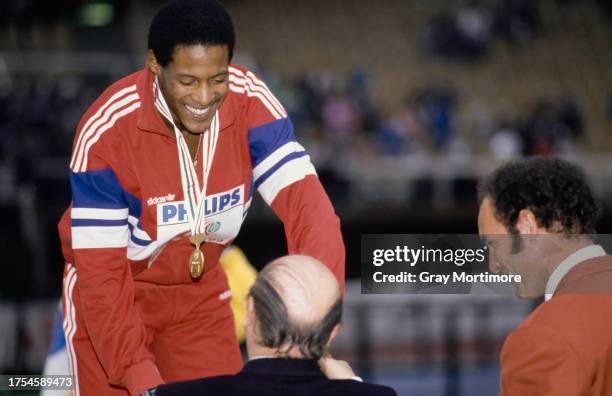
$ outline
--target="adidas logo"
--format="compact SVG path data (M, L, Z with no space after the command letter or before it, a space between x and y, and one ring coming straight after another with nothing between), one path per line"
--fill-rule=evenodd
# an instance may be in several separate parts
M172 201L175 199L175 194L167 194L169 195L158 197L151 197L146 201L149 206L161 203L164 203Z

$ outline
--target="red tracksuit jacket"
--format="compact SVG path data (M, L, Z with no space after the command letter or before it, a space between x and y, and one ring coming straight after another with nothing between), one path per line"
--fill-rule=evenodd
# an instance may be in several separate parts
M123 378L130 365L150 356L142 341L145 336L144 326L129 296L133 296L134 280L163 284L192 283L188 269L188 259L193 249L185 234L189 232L183 195L175 136L162 119L155 106L154 77L146 68L113 84L91 106L80 121L74 144L70 167L72 203L60 221L59 229L65 261L76 266L82 306L88 319L87 330L112 384ZM237 235L256 188L284 224L289 252L311 255L326 264L343 284L345 254L338 219L304 148L296 142L291 121L278 101L258 78L242 67L230 65L230 91L219 109L220 129L216 152L210 173L204 209L217 230L210 234L214 241L202 245L207 269L217 264L221 252ZM202 179L202 169L198 166L198 178Z

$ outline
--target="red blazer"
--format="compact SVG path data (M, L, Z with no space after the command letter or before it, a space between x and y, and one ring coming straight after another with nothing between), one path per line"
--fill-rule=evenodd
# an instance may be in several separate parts
M604 256L587 260L575 266L561 281L553 297L539 306L522 324L507 337L502 350L501 359L501 380L502 396L529 396L533 395L560 396L612 395L612 256Z

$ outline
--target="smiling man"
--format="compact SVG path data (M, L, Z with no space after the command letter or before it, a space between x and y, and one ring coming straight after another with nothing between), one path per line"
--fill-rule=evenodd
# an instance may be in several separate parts
M344 248L337 216L318 179L307 152L295 139L292 124L285 110L263 82L247 69L231 63L235 40L231 17L216 1L171 1L157 13L149 29L147 67L113 84L92 105L78 125L70 166L72 203L59 224L65 263L63 299L64 327L71 372L75 377L77 395L136 395L165 382L236 373L242 365L234 330L227 279L218 263L221 253L235 238L248 211L255 188L284 223L289 254L308 254L325 263L343 286L344 278Z
M592 242L599 209L583 174L579 168L565 161L557 159L532 158L505 165L495 171L481 186L481 201L478 219L479 232L490 248L490 271L521 275L516 292L520 298L537 298L545 295L545 301L515 330L506 338L501 355L501 393L506 396L553 395L575 396L582 395L612 395L612 279L612 257L607 255L602 247Z

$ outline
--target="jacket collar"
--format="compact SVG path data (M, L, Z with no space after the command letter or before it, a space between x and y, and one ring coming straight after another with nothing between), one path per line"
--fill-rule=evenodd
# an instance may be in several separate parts
M545 300L549 300L557 290L560 283L572 269L582 262L589 260L593 258L605 256L607 254L600 245L590 245L577 250L562 261L553 272L549 278L545 290Z
M325 376L319 367L317 361L310 359L302 359L266 357L249 360L244 366L241 373L266 374L296 376L302 376L325 377Z
M560 294L612 294L612 256L606 255L591 258L581 262L573 267L561 280L556 290L555 295Z
M154 87L155 75L145 66L141 73L137 81L139 94L142 98L142 104L137 126L143 131L174 136L173 132L159 113L155 105L156 93ZM234 121L235 105L234 94L230 91L226 96L222 104L219 109L220 127L221 131L232 125Z

